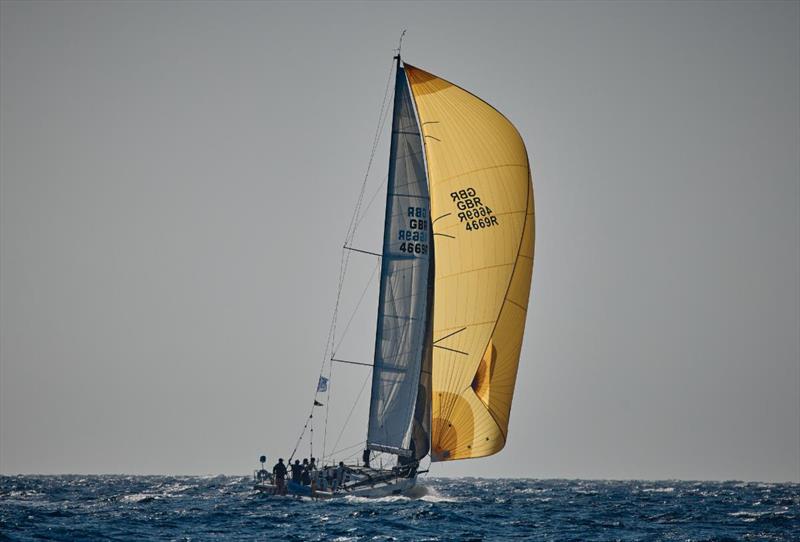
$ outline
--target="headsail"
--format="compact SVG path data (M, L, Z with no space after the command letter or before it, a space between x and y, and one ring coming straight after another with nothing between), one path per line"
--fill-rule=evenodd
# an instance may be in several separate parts
M491 455L504 447L522 342L533 266L534 226L533 191L527 154L523 141L511 123L495 109L467 91L422 70L405 65L423 132L430 188L431 218L436 257L433 330L431 458L435 461L462 459Z
M412 425L420 380L420 374L428 317L428 293L431 246L429 212L429 200L421 138L405 73L402 67L398 66L396 78L387 196L377 329L367 445L370 449L410 456Z

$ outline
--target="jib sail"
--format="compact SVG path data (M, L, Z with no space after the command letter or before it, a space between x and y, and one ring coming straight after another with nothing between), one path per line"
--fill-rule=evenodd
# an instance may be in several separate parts
M399 65L396 77L381 274L377 329L367 443L368 448L407 456L418 453L416 449L412 452L412 424L417 435L425 424L413 419L420 392L420 377L428 320L429 267L431 259L430 205L420 132L405 72ZM428 438L424 436L414 438L414 448ZM427 392L423 390L423 402L427 403Z

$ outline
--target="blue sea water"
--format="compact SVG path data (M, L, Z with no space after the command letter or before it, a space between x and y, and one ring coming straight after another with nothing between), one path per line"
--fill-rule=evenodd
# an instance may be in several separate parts
M513 540L571 541L640 540L721 541L745 540L800 541L800 484L747 483L735 482L531 480L487 479L426 479L415 498L395 497L373 500L352 497L315 502L255 494L247 477L119 476L70 476L0 476L0 540L217 540L434 541Z

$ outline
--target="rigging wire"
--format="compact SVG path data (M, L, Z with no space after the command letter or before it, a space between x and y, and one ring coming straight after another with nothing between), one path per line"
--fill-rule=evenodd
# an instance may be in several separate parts
M332 328L330 336L330 346L326 348L323 360L323 371L327 357L328 367L328 382L331 383L333 364L331 360L333 353L337 347L336 342L336 333L339 312L338 307L350 259L351 253L344 248L354 240L359 222L359 213L363 201L370 169L389 113L391 109L388 105L389 92L394 63L392 65L386 85L379 124L375 134L371 155L360 193L358 203L351 220L352 228L349 235L345 240L342 251L347 253L344 262L344 266L340 274L340 285L337 297L337 304L332 324ZM323 436L323 458L326 450L327 430L328 420L331 401L331 394L329 389L325 409L325 420ZM369 285L368 284L351 315L346 328L345 333L357 311ZM339 342L344 339L344 333Z
M369 175L388 113L391 108L387 105L391 87L391 82L395 64L393 60L392 62L387 80L376 129L366 170L355 208L349 224L344 244L345 247L354 238L359 221L359 213L364 200L364 196ZM340 268L336 299L328 335L325 345L323 357L320 369L320 378L325 373L325 363L329 362L328 379L329 386L332 367L329 354L335 345L336 327L344 281L350 258L350 252L343 248L340 261ZM293 458L310 424L311 425L309 446L313 457L313 412L318 403L317 399L320 392L319 382L315 390L311 410L298 438L290 458ZM326 401L325 436L326 438L328 413L330 402L330 391ZM325 438L323 442L323 457L324 453Z
M342 343L357 312L378 271L381 263L380 259L376 264L368 281L342 333L337 344L331 352L331 357L335 357L338 350Z
M384 178L382 182L377 188L371 197L360 217L357 219L356 227L358 227L366 216L367 213L379 193L381 193L388 180L388 173Z
M354 449L363 447L366 442L367 441L363 440L356 443L346 447L337 450L333 452L330 457L332 457L336 454L342 453L348 451L350 451ZM361 452L360 448L356 453Z
M365 377L359 392L351 408L341 429L333 448L335 451L342 437L350 419L362 395L368 381L371 375L369 371ZM330 456L333 457L336 452L331 452Z

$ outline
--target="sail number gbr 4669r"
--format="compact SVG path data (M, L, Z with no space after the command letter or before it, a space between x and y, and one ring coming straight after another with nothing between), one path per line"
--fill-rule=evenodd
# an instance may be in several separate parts
M457 215L460 223L464 223L466 231L471 231L499 225L498 219L493 213L490 207L482 202L475 189L470 187L450 193L450 195L458 210Z
M402 242L398 250L411 254L427 254L428 250L428 210L424 207L407 207L408 229L399 231L398 236L398 240Z

